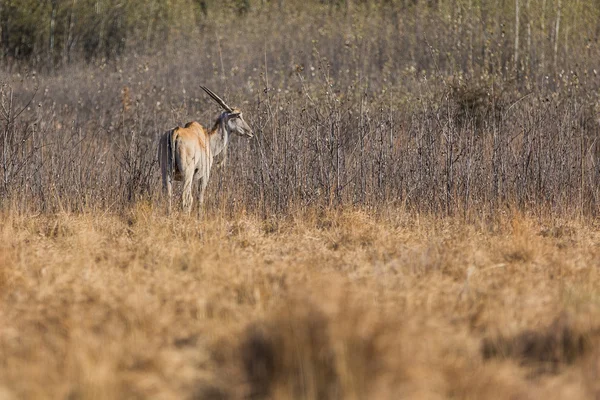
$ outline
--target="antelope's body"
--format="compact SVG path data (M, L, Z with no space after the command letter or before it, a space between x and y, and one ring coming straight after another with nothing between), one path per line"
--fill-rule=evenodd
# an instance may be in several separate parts
M192 185L194 181L198 181L198 202L200 208L203 202L204 193L209 181L210 171L215 156L226 150L231 132L239 135L252 137L251 129L244 120L240 110L231 108L209 90L203 87L206 92L226 110L217 119L212 129L208 130L197 122L189 122L183 127L177 127L166 132L160 138L158 150L158 155L163 185L163 190L168 197L168 211L171 212L172 196L172 187L173 181L183 181L182 201L184 210L190 213L193 200L192 191Z

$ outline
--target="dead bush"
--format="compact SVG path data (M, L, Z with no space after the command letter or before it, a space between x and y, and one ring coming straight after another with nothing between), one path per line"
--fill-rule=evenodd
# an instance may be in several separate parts
M570 364L583 355L591 348L591 337L597 335L598 331L582 331L575 326L567 314L560 314L549 326L536 330L525 330L514 336L510 337L499 336L494 338L487 338L483 340L481 350L484 359L499 358L509 358L514 359L525 365L538 364L539 371L557 372L561 364Z
M349 305L346 310L335 316L330 316L307 300L293 300L271 318L265 321L251 325L246 331L242 340L240 350L244 373L250 388L249 397L254 398L341 399L346 398L363 398L385 370L386 355L384 350L386 341L385 336L397 331L389 329L390 325L384 321L372 321L360 308Z

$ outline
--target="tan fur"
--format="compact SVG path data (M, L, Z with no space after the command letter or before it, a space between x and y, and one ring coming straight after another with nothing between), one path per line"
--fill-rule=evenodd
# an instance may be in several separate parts
M251 129L244 120L239 110L230 108L229 111L221 114L210 131L195 121L189 122L183 127L177 127L164 133L159 140L158 156L161 172L164 192L168 197L168 211L171 212L172 202L172 181L183 181L183 191L182 195L183 207L189 214L191 210L193 200L192 195L192 185L194 180L199 181L198 203L200 207L203 202L204 193L209 181L210 171L215 156L226 150L229 134L233 132L244 136L252 137Z

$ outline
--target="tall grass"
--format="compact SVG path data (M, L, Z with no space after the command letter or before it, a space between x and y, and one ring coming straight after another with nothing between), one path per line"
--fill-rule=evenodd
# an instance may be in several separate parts
M362 399L366 398L593 399L598 397L600 346L599 314L598 229L594 224L547 218L531 218L515 213L495 217L491 224L483 215L477 223L465 223L459 218L441 218L383 209L380 215L358 210L310 210L264 221L259 215L207 215L200 225L196 218L167 218L146 204L139 204L124 213L95 212L30 215L3 211L0 226L0 397L8 399L126 399L137 398L188 399Z

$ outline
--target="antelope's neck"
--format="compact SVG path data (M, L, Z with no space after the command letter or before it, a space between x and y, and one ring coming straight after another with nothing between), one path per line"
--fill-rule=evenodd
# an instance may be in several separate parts
M213 128L210 133L210 148L212 156L216 156L220 153L227 147L229 134L222 114L217 120Z

